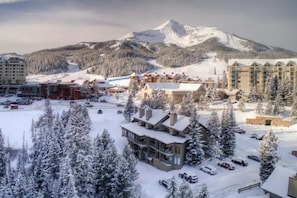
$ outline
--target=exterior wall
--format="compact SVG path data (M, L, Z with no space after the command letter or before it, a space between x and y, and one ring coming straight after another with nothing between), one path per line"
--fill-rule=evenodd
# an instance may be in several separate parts
M38 85L23 85L25 86L21 86L20 89L19 93L17 95L21 97L32 97L30 96L37 97L41 97L41 87Z
M43 83L45 84L41 84L41 96L45 98L56 99L62 99L71 100L82 99L82 96L80 91L80 87L79 87L74 84L68 84L50 83Z
M280 117L261 116L256 116L256 118L252 119L246 119L246 123L248 124L259 125L269 125L269 121L271 126L279 126L290 127L291 123L290 121L284 120Z
M231 90L235 89L239 89L243 90L246 94L249 93L250 88L254 85L256 85L257 92L262 96L264 92L265 83L266 79L270 74L274 75L278 75L281 82L287 77L294 83L294 89L297 84L297 64L293 65L287 62L286 65L279 64L271 65L267 64L261 65L257 65L257 63L253 63L255 64L242 66L236 65L228 65L227 71L228 77L228 89Z
M289 177L289 181L288 192L288 196L293 197L297 197L297 173L295 177Z
M155 139L149 137L143 136L139 136L132 132L122 128L122 135L126 137L131 148L138 159L147 163L161 170L168 171L172 170L181 169L184 163L185 143L165 144Z
M25 73L26 63L24 59L20 57L16 56L7 57L3 56L6 57L1 60L0 61L0 85L23 85L25 82Z

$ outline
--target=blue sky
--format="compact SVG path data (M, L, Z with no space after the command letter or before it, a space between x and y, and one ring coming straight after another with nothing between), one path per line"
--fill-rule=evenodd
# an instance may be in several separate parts
M297 11L297 0L0 0L0 53L16 52L21 54L48 48L52 48L77 43L83 41L102 41L114 39L122 36L132 31L140 31L156 27L170 19L175 20L183 24L195 27L200 26L218 27L221 30L268 45L276 46L297 51Z

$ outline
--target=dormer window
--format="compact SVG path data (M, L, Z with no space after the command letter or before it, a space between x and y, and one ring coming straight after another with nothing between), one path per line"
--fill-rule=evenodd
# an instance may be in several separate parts
M259 65L255 62L253 62L251 66L257 66Z
M268 62L267 62L263 65L266 66L270 66L272 65Z
M277 62L276 65L277 66L281 66L284 65L280 62Z
M239 66L239 63L238 62L234 62L232 66Z

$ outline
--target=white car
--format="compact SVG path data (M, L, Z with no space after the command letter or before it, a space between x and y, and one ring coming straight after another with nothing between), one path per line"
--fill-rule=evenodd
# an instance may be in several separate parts
M205 165L203 166L199 169L211 175L213 175L217 174L217 172L216 168L210 165Z

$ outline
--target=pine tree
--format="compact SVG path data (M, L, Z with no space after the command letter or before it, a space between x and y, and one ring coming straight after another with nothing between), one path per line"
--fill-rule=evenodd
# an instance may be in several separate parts
M260 178L262 182L265 182L267 178L268 178L273 171L278 158L277 157L278 142L278 138L275 135L272 130L269 130L265 136L264 136L262 141L260 143L259 151L261 160L260 165Z
M191 112L194 107L194 101L192 92L188 92L182 99L181 103L180 104L179 110L179 114L182 115L190 117L191 116Z
M233 156L235 149L236 146L235 135L233 131L233 128L237 125L236 122L232 104L230 103L227 104L227 109L224 109L222 115L222 125L221 123L222 129L220 141L220 145L222 153L225 156Z
M137 160L134 154L133 153L133 152L129 145L125 145L124 149L122 154L123 158L127 160L129 169L130 171L130 175L132 179L132 181L136 181L138 178L139 174L136 168L137 162Z
M183 182L180 186L178 190L177 195L176 197L179 198L194 198L194 195L192 190L188 182L184 181Z
M87 197L92 195L93 191L92 182L91 183L92 177L92 169L91 165L92 160L91 149L91 141L89 136L90 128L90 124L88 116L86 116L81 105L75 105L71 110L71 115L68 122L65 133L65 151L64 155L69 157L70 163L73 173L75 177L76 187L77 192L78 190L78 196L83 197Z
M257 106L256 109L256 113L260 115L263 113L263 106L261 100L258 100Z
M292 105L293 101L293 99L294 87L293 82L286 78L286 79L283 86L282 87L281 93L283 104L284 102L284 105L288 106Z
M209 194L208 189L206 185L207 184L203 184L199 193L198 198L209 198Z
M131 93L128 98L127 105L126 103L125 109L123 113L124 117L125 117L126 121L130 122L131 121L131 117L134 113L135 111L135 107Z
M264 93L264 100L266 101L270 101L271 99L271 77L267 76L265 80Z
M273 115L277 115L280 114L280 113L283 109L281 100L281 96L280 93L278 93L274 101L273 111Z
M75 181L75 177L72 170L68 156L67 156L62 160L61 167L61 172L59 180L60 180L60 189L59 193L60 197L67 198L79 198L78 193L76 189Z
M291 121L293 124L297 123L297 97L295 97L294 102L291 109Z
M189 129L190 129L189 136L188 144L187 145L186 152L185 163L191 165L199 165L202 161L204 158L203 142L202 142L201 138L201 134L202 130L201 127L198 122L197 118L197 114L195 109L192 109L191 114Z
M4 144L4 139L1 128L0 129L0 182L1 180L5 175L6 173L6 154Z
M252 86L249 92L248 97L248 102L253 103L257 102L260 98L260 97L256 90L256 86Z
M267 105L265 111L265 115L273 115L273 108L272 101L270 100Z
M274 101L277 95L279 87L279 79L277 75L275 75L275 76L271 78L270 88L271 92L270 98L273 102Z
M245 102L243 98L242 98L239 100L238 107L241 112L243 112L245 111Z
M163 109L163 111L166 107L167 102L164 90L156 90L154 89L151 94L151 96L143 99L140 106L142 107L144 106L148 106L153 109Z
M221 133L222 131L219 119L216 111L214 109L211 114L208 121L207 122L207 127L209 131L209 137L207 146L208 154L211 158L212 159L221 155L221 152L220 145L219 145Z
M168 190L168 196L167 194L166 198L175 198L177 197L178 189L176 181L174 175L170 180Z
M135 80L131 80L129 86L129 91L133 98L134 97L135 97L137 93L139 90L138 82Z
M222 81L221 86L222 89L227 89L228 87L228 83L226 71L223 71Z

